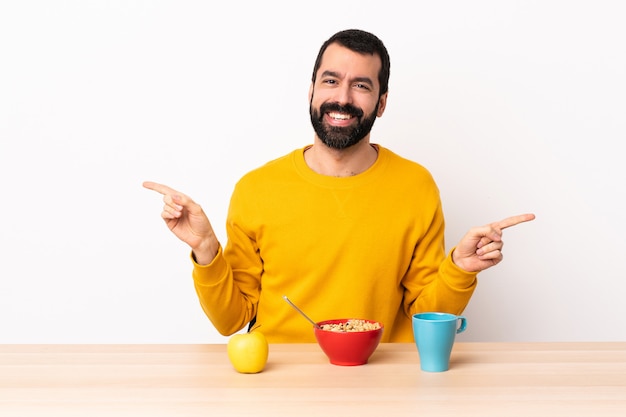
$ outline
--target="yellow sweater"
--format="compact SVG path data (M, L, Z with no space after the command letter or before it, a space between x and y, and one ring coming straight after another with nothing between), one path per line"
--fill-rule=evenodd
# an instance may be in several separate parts
M381 321L385 326L382 342L412 342L411 314L422 311L443 311L459 314L464 310L476 286L476 274L460 270L446 254L444 242L444 219L438 189L430 173L422 166L399 156L378 145L379 154L376 162L365 172L355 176L338 178L317 174L305 164L303 147L246 174L236 185L230 203L226 227L228 240L210 265L200 266L194 262L193 279L202 308L217 330L224 335L230 335L245 327L256 315L257 324L270 343L315 342L311 324L281 298L286 295L315 321L338 318L360 318Z

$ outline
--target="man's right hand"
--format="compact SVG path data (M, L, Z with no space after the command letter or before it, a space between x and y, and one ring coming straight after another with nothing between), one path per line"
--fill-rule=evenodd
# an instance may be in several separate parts
M165 185L153 182L147 181L143 183L143 187L157 192L163 195L164 206L161 215L170 230L181 240L189 245L194 253L195 259L198 264L205 265L211 263L218 251L219 243L208 218L204 212L201 206L196 203L189 197Z

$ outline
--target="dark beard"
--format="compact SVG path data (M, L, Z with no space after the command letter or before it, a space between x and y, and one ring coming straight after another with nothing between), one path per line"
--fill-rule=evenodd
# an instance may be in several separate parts
M352 146L356 144L369 134L375 122L378 109L378 104L372 113L363 119L363 110L349 104L345 105L341 105L337 103L325 103L321 105L319 112L310 105L310 119L316 134L324 144L331 148L341 150ZM343 127L327 126L323 121L323 116L330 111L335 111L345 113L358 118L357 126Z

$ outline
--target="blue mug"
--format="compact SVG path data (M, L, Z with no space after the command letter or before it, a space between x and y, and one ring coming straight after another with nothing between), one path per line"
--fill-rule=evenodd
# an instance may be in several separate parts
M423 371L432 372L441 372L449 370L450 357L456 334L463 332L467 326L467 321L465 317L447 313L435 312L416 313L412 317L412 323L414 339L416 344L420 359L420 366Z

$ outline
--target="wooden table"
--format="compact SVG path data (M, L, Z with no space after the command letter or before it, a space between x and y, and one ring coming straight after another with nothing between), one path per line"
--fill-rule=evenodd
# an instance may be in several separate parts
M388 416L559 416L626 416L626 342L604 343L456 343L452 355L451 370L441 373L429 373L420 371L417 350L413 344L381 344L367 365L352 367L331 366L316 344L271 344L268 365L261 374L238 374L230 365L223 345L0 345L0 417L42 416L182 416Z

